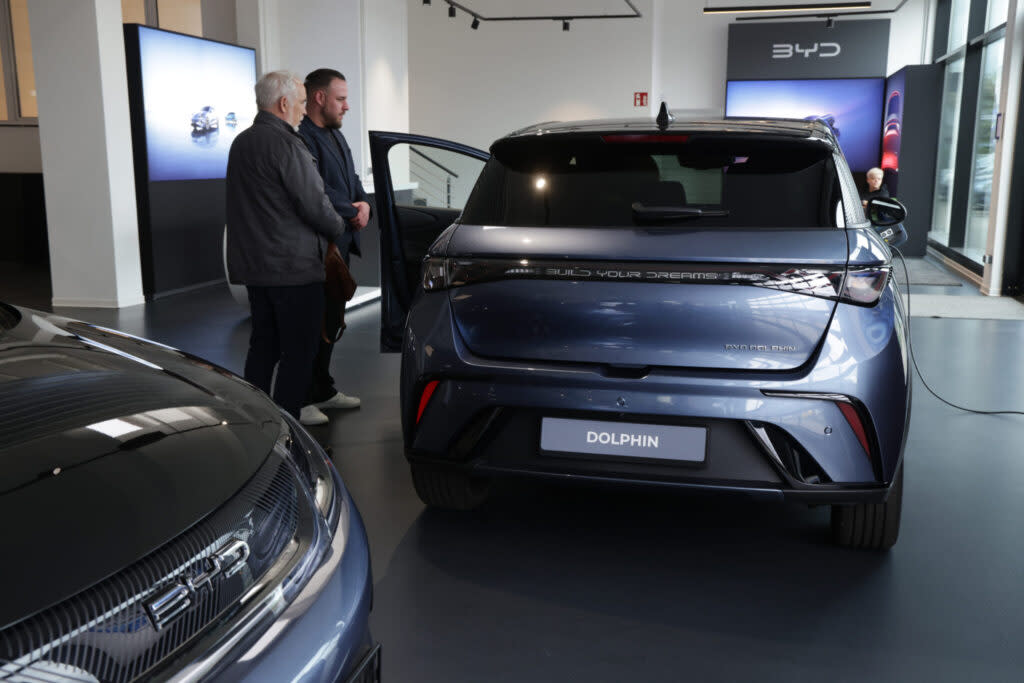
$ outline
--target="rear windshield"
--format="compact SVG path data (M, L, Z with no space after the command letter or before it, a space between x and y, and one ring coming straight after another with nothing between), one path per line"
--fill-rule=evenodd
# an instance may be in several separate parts
M842 195L831 148L819 141L800 139L763 139L722 136L650 135L609 135L601 136L511 138L496 143L463 212L463 223L508 226L602 226L669 225L759 228L835 227L842 224Z

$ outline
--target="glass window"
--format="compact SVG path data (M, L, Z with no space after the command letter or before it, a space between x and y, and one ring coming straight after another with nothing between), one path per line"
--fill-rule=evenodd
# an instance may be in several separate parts
M160 28L196 36L202 36L202 15L201 0L157 0L157 16Z
M403 144L394 145L389 151L388 158L392 182L398 204L460 210L462 209L484 164L481 160L452 151L420 145Z
M949 62L946 68L943 89L933 209L932 225L929 237L944 245L949 245L949 235L954 178L955 158L959 125L959 116L964 64L962 57Z
M11 22L14 41L14 54L16 66L17 90L20 116L33 118L38 116L35 81L27 5L27 0L11 0L10 5Z
M122 17L123 23L131 23L146 24L146 13L145 8L146 4L146 0L122 0Z
M3 70L2 66L4 57L2 49L0 49L0 121L4 121L8 120L7 97Z
M951 52L956 49L964 45L967 41L968 22L970 7L970 0L952 0L950 15L950 27L947 46L947 52Z
M997 121L999 110L999 90L1002 70L1004 39L999 39L984 48L982 59L982 76L979 90L978 109L974 146L967 226L963 253L976 262L981 262L986 249L995 154Z
M482 172L462 216L466 223L502 226L585 226L683 225L695 227L795 228L836 227L835 205L843 199L836 164L829 149L813 140L805 143L784 140L702 135L699 140L686 141L687 135L654 136L656 140L632 140L630 135L608 135L585 138L525 137L499 141L492 149L494 155ZM684 139L661 141L660 137Z
M986 30L992 29L1006 22L1008 17L1008 0L989 0L987 9Z

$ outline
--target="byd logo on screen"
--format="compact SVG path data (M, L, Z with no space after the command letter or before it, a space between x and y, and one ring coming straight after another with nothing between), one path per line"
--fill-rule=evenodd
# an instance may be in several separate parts
M772 45L772 59L788 59L798 55L804 58L808 58L814 55L823 58L829 58L838 56L841 52L841 48L839 44L834 42L826 42L822 43L814 43L809 47L802 46L798 43L793 44L785 43L776 43Z

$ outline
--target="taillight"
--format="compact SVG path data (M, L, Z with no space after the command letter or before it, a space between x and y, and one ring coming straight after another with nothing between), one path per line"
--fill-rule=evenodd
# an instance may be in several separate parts
M863 449L866 456L871 460L871 449L866 429L859 412L855 406L850 403L841 401L836 403L858 440Z
M439 380L432 380L426 384L421 395L416 418L416 424L418 424L434 392L439 384Z
M878 301L885 288L890 272L890 267L851 269L847 273L840 299L852 303L860 305L873 305Z

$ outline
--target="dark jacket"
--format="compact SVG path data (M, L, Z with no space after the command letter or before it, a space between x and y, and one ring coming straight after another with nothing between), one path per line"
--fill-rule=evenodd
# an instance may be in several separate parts
M351 243L350 251L361 257L360 240L360 233L347 221L357 215L357 210L352 206L353 202L360 201L369 203L369 199L355 170L353 158L349 145L339 130L319 127L305 116L299 126L299 132L310 151L316 159L320 174L324 182L327 195L335 209L346 221L346 229L350 235Z
M252 127L238 134L230 148L226 179L227 263L230 282L259 286L301 285L324 281L324 260L328 240L335 241L343 234L346 225L328 200L314 160L300 137L287 123L272 114L260 111Z

